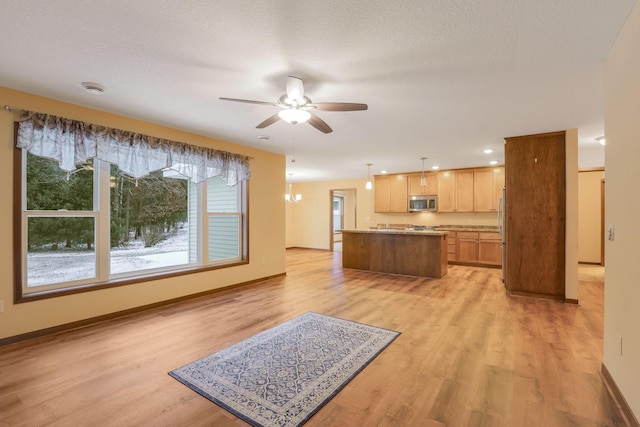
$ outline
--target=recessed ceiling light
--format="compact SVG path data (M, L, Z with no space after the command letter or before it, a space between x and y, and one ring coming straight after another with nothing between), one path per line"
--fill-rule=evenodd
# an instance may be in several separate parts
M435 170L439 169L439 166L435 165L431 167L433 168L431 169Z
M260 135L256 138L259 140L263 141L267 141L271 138L269 136L265 135Z
M94 95L99 95L105 92L106 88L103 86L99 84L90 82L82 82L81 84L84 89L88 92Z
M490 161L491 166L492 165L495 165L499 163L495 160L494 160Z
M482 151L486 154L490 154L494 151L491 149L485 149Z
M387 171L385 170L381 170L380 173L383 174L387 174Z
M600 137L595 138L597 142L598 142L602 145L604 146L605 144L605 138L604 136L600 136Z

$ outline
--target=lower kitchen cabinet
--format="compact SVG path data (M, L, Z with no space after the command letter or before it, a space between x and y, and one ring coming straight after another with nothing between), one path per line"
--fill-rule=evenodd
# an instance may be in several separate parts
M452 231L450 231L448 235L448 260L449 262L456 261L457 255L457 233Z
M456 232L455 262L467 263L483 265L500 266L502 261L501 246L501 237L499 233L495 232L460 232ZM450 256L450 261L453 261Z
M499 233L483 232L479 232L478 243L478 262L484 264L497 265L501 265L502 260L501 245L501 237Z
M456 251L457 257L456 261L462 262L477 263L479 258L478 257L478 232L457 232L457 246Z

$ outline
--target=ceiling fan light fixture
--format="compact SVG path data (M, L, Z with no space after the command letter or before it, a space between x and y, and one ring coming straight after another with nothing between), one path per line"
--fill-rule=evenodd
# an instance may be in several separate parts
M303 123L309 120L311 115L308 111L292 108L288 109L285 109L278 112L278 116L283 120L288 123L295 124L299 123Z

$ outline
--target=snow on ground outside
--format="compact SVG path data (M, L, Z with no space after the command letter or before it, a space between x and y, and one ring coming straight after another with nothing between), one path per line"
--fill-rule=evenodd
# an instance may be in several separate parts
M179 228L176 234L150 248L145 248L142 240L132 241L127 247L111 249L111 275L174 266L188 263L188 227ZM27 257L28 273L28 287L86 279L95 277L95 250L72 252L43 252L29 253Z

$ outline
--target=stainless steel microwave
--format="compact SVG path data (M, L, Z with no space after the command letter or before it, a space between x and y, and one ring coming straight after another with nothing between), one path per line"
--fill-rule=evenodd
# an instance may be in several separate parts
M409 212L433 211L437 211L437 196L434 195L430 196L424 196L410 196L408 200Z

